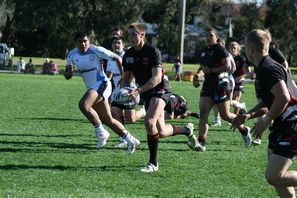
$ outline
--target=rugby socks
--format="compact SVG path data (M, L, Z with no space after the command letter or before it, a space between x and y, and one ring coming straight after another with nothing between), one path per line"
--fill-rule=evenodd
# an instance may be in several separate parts
M185 135L189 136L190 135L190 131L187 127L175 125L171 124L173 128L173 136L178 135Z
M99 123L95 126L94 127L97 134L100 134L105 130L102 124L103 123Z
M149 147L150 156L149 163L154 164L152 165L157 166L157 153L159 137L159 134L155 134L157 135L147 135L148 149Z
M123 136L121 137L122 139L126 141L126 142L130 144L134 144L135 142L135 138L128 132Z
M202 135L199 135L198 142L203 146L205 146L206 142L206 137Z

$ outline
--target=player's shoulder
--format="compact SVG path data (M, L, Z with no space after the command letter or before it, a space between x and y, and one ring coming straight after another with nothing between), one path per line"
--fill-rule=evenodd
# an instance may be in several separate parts
M69 59L69 57L73 57L74 55L78 54L79 50L78 52L78 48L74 48L70 51L69 52L67 56Z

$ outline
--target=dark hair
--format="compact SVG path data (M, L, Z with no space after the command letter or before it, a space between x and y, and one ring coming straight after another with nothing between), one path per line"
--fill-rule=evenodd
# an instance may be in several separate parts
M215 34L217 37L218 35L218 33L216 29L214 28L209 28L205 31L207 32L211 32Z
M80 32L76 32L74 36L75 41L76 41L80 38L87 37L89 38L89 34L87 32L83 31L78 31Z
M119 40L123 41L125 39L121 36L114 36L113 38L112 36L111 42L113 42L115 40Z
M122 34L123 36L123 32L121 28L119 27L114 27L113 29L112 27L111 33L114 31L119 31L121 36Z

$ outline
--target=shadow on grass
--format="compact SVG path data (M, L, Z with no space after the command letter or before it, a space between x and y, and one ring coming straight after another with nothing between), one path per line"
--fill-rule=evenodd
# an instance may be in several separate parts
M41 170L49 170L68 171L66 170L75 171L79 170L88 171L114 171L118 170L125 171L134 171L138 170L139 166L134 166L128 165L130 166L120 165L108 165L89 167L79 167L71 166L55 165L51 166L41 165L24 165L22 164L18 165L12 164L8 164L6 165L2 165L0 166L0 170L28 170L32 169Z
M49 135L33 134L27 134L29 133L24 134L20 134L6 133L0 133L0 136L14 136L18 137L16 136L27 137L47 137L51 138L52 137L57 138L55 137L59 138L62 137L60 138L69 137L80 136L84 136L84 134L72 134L56 135Z
M81 119L69 118L63 118L47 117L38 117L34 118L34 117L32 118L15 118L18 120L41 120L56 121L64 121L62 122L66 121L75 122L90 123L85 119Z

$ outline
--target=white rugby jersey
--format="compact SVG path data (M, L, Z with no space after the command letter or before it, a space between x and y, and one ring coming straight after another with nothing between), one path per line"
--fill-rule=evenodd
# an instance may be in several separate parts
M119 86L119 82L121 79L121 75L117 62L114 60L107 62L107 66L106 71L107 71L111 72L113 76L112 75L113 82L115 87L118 87ZM122 59L125 53L123 50L119 55Z
M67 65L73 64L76 65L77 70L80 72L86 87L88 90L95 82L100 81L108 81L108 78L106 76L102 66L101 60L104 59L110 60L114 58L115 54L113 52L106 49L102 47L91 45L90 45L89 49L85 52L80 52L77 47L70 51L67 57Z

